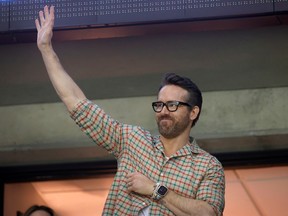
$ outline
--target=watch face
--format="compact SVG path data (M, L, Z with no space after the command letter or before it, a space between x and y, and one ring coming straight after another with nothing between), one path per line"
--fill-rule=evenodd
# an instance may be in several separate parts
M160 186L157 192L159 192L157 193L163 196L165 195L168 189L164 186Z

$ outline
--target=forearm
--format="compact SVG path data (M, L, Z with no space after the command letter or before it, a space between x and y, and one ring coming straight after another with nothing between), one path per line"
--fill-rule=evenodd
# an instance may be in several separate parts
M172 211L175 215L180 216L204 216L202 215L209 216L216 216L215 212L214 211L210 205L206 202L205 201L192 199L181 196L170 190L166 196L162 199L161 198L160 203Z
M47 46L39 48L40 52L41 52L44 63L50 79L57 93L66 106L68 110L72 110L76 103L77 103L81 100L85 99L85 96L81 89L78 86L66 72L61 63L57 55L54 51L52 47L52 45L47 45Z

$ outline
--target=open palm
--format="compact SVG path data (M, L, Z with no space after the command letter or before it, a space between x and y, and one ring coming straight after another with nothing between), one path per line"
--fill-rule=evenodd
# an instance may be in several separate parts
M51 40L53 35L54 19L54 6L51 6L49 10L49 7L47 6L44 7L44 12L42 11L39 12L39 19L36 19L35 22L36 27L38 32L37 39L37 44L40 50L43 46L44 47L51 44Z

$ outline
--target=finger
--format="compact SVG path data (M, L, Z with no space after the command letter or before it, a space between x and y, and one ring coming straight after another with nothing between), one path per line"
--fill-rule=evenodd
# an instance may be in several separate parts
M44 26L43 25L45 21L44 14L43 16L43 11L41 11L39 12L40 26Z
M127 185L126 186L128 191L131 192L132 190L133 183L131 182L127 182Z
M127 186L127 191L130 193L133 191L131 186Z
M41 30L40 29L40 26L38 18L37 20L36 18L35 23L37 31Z
M132 178L134 177L127 177L126 182L128 185L129 183L132 184L134 179Z
M47 5L44 7L44 11L45 19L49 18L49 7Z
M132 178L133 173L131 172L130 171L127 175L127 178Z
M55 8L56 7L52 6L50 8L50 15L51 19L54 19L54 14Z

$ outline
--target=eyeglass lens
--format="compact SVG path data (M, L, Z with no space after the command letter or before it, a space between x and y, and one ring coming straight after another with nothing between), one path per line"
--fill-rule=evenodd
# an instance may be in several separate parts
M167 106L165 107L169 110L167 111L173 112L177 110L179 105L179 102L175 101L168 101L167 103L161 102L153 102L152 105L155 112L161 112L164 106Z

